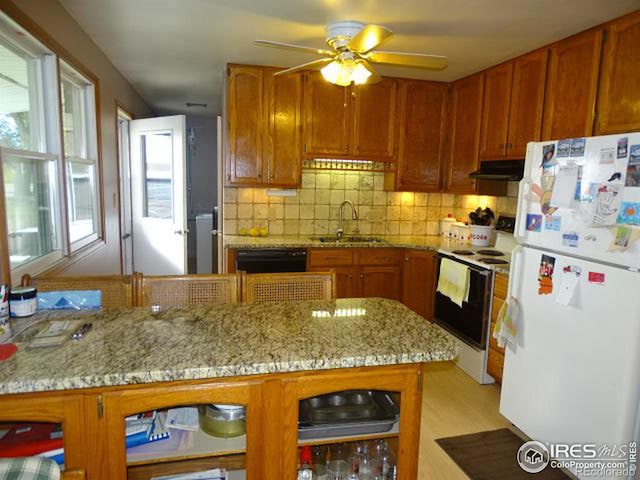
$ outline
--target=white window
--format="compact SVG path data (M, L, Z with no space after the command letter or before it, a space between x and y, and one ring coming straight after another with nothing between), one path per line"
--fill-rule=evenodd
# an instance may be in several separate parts
M100 231L98 167L95 87L91 82L66 63L60 62L62 121L67 180L67 193L69 229L69 239L72 251L97 239Z
M63 257L65 244L62 224L61 173L58 111L55 107L58 103L56 84L56 68L55 57L44 47L28 36L17 26L7 21L0 24L0 151L4 181L5 200L4 205L7 217L10 264L13 282L17 281L22 273L37 273Z

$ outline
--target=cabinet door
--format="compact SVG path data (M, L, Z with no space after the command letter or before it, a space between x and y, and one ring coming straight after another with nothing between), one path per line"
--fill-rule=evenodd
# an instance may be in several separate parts
M96 442L94 435L96 431L86 425L84 405L85 399L82 395L58 395L49 392L41 394L9 395L0 395L0 422L39 422L57 424L61 424L63 433L64 461L65 470L78 474L82 472L96 475L88 478L96 478L100 470L99 462L94 461L98 453L94 449ZM90 407L94 408L87 417L96 418L96 403L91 403ZM1 450L0 452L0 458L4 458Z
M640 129L640 73L640 13L635 13L612 23L607 28L607 33L604 45L602 66L598 96L598 116L597 134L607 134L636 131Z
M542 139L560 139L587 136L592 134L602 39L602 30L591 30L559 42L551 46L547 80L543 121Z
M435 192L441 190L441 166L444 160L444 146L448 89L448 84L429 82L405 81L401 83L400 131L397 181L395 186L396 190Z
M454 82L451 89L449 115L448 169L446 191L452 193L475 193L475 182L467 176L478 167L478 150L482 109L482 99L484 80L484 74L480 73Z
M263 70L258 67L230 66L228 72L227 97L227 142L226 169L227 175L226 184L235 186L250 185L255 185L262 182L264 129L265 119L263 112L264 105L263 84Z
M427 319L433 320L433 311L435 291L435 264L432 252L417 250L405 250L402 268L402 303Z
M355 97L353 101L353 139L351 143L351 152L355 157L383 161L395 161L397 112L397 100L398 82L394 79L384 79L378 83L367 85L354 86L353 90Z
M397 440L397 479L417 479L418 461L418 451L420 436L420 419L422 403L422 377L424 373L420 364L407 364L381 367L305 372L303 377L298 380L284 380L283 397L280 408L284 413L282 428L284 432L283 439L282 457L283 473L280 479L294 479L299 458L298 421L300 400L326 394L341 392L347 390L379 390L393 392L399 394L399 420ZM359 438L347 435L335 439L335 441L354 441ZM306 443L325 443L324 438ZM376 434L372 434L369 438L375 438Z
M301 136L302 118L302 74L295 74L280 76L273 76L273 71L265 72L267 87L267 97L269 117L269 134L266 139L265 150L268 154L267 163L267 183L272 186L289 187L299 187L301 182L301 168L302 146Z
M513 72L513 63L510 62L490 69L485 72L484 95L482 115L480 145L480 158L487 159L497 159L505 157L508 131L511 91Z
M304 139L304 153L307 158L343 157L348 156L351 133L349 98L350 88L341 87L327 82L318 72L306 73L305 82L305 108Z
M396 266L365 266L359 268L359 296L367 298L373 297L377 297L400 300L400 268Z
M519 58L514 61L514 66L512 92L510 106L508 136L506 152L507 157L525 158L527 142L540 140L542 125L542 117L546 74L547 70L548 50L544 49Z
M109 433L107 437L108 479L149 478L162 474L172 474L192 472L200 470L221 467L237 470L246 469L246 479L270 478L264 471L262 437L279 430L279 412L273 411L269 416L262 414L262 384L256 381L235 381L221 380L209 382L184 382L179 384L143 387L136 389L129 388L119 391L111 391L103 394L104 402L105 429ZM201 429L193 433L193 445L187 449L168 451L128 458L125 448L125 418L130 415L155 410L183 406L207 405L210 404L233 404L245 406L246 435L227 439L209 436Z
M348 266L344 267L326 266L328 267L307 267L307 272L326 272L332 269L335 273L336 283L336 298L352 298L358 296L356 292L357 282L356 283L357 275L355 267Z

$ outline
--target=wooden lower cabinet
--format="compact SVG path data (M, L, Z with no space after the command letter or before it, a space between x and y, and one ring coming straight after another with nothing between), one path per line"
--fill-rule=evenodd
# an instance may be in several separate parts
M377 297L401 300L401 259L402 249L396 248L377 248L320 248L308 250L307 271L317 272L332 270L336 272L337 289L337 298L362 297Z
M504 356L505 352L504 348L499 347L492 335L494 329L498 314L507 296L508 284L508 275L496 274L494 278L494 283L490 330L487 372L495 379L497 383L502 383L503 370L504 364Z
M323 438L300 441L298 437L298 418L299 400L324 394L356 389L390 391L399 402L400 412L398 421L389 432L339 437L338 443L384 438L395 452L398 466L398 478L412 480L417 478L423 368L422 364L399 365L271 374L90 389L84 393L65 392L0 396L0 422L49 422L62 423L64 429L65 469L63 480L147 480L156 476L202 471L214 468L245 471L247 480L270 480L295 479L299 446L333 443ZM246 407L246 435L227 439L212 437L201 431L193 432L193 446L183 450L156 453L154 457L127 454L125 447L125 417L152 410L183 406L213 404L240 404Z
M436 285L435 272L435 262L434 255L432 251L406 249L403 256L402 271L402 303L427 319L432 320L433 318L434 298Z

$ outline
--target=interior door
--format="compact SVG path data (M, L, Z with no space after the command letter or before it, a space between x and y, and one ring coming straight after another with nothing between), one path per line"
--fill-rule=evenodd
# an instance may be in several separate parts
M186 126L185 115L172 116L130 121L133 260L134 270L147 275L162 275L183 274L187 273L186 185L185 180L186 158Z

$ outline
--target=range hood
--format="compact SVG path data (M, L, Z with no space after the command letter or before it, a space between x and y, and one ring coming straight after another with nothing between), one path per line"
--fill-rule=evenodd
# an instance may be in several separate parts
M500 160L498 161L481 161L479 169L469 174L470 178L478 180L509 181L518 181L523 178L524 168L524 160Z

